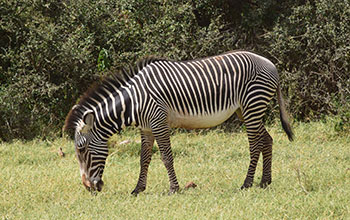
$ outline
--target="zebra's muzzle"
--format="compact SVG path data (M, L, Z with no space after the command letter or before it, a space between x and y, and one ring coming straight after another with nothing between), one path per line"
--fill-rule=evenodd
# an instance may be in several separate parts
M96 178L98 179L94 179L92 182L93 184L92 187L93 185L92 189L94 190L97 190L99 192L101 191L104 184L104 183L100 178Z
M93 179L89 180L87 179L85 174L83 174L82 177L82 182L84 186L85 186L88 191L92 192L96 191L100 192L101 191L104 184L104 183L101 178L98 177L98 178Z

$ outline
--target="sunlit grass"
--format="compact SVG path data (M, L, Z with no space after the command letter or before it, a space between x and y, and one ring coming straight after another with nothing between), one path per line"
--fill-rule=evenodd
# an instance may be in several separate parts
M169 184L166 170L160 159L159 151L154 147L154 153L149 170L147 190L136 197L129 195L136 184L139 172L139 160L140 138L137 130L129 130L122 134L114 136L110 141L110 153L104 175L105 187L97 196L93 196L81 185L78 164L75 155L72 141L61 138L54 141L39 141L4 143L0 144L0 216L4 219L131 219L211 219L215 218L232 219L301 219L332 218L343 219L350 218L350 135L339 136L334 130L334 124L331 119L324 123L294 124L296 137L294 142L289 142L279 124L267 128L274 140L273 157L273 182L266 190L258 188L261 177L261 159L258 166L254 186L250 189L241 191L239 189L244 180L249 162L248 142L245 132L232 133L214 130L183 132L175 131L172 137L172 143L175 160L175 168L181 188L180 192L171 196L167 195ZM185 184L191 181L197 184L197 188L184 189ZM60 146L67 155L63 158L59 157L57 151ZM127 144L119 145L123 140L130 140Z

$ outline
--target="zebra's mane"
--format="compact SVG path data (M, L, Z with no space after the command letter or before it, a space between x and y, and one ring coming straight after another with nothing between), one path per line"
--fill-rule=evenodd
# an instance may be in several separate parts
M160 61L170 61L167 59L154 56L149 56L145 58L138 61L135 66L128 65L128 67L122 69L116 73L110 76L106 76L101 83L94 83L80 98L78 104L74 105L68 114L66 118L64 127L64 131L69 131L67 130L75 129L82 118L84 114L84 112L90 108L88 103L92 100L101 100L101 97L99 96L105 89L110 90L110 84L114 85L117 89L124 85L141 70L148 65L155 62Z

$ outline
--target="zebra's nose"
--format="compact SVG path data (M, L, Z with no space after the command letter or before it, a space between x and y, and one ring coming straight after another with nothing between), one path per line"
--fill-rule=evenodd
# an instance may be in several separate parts
M91 181L93 185L94 190L97 190L99 192L101 191L104 184L104 183L100 177L95 177L97 178L92 179L92 181Z

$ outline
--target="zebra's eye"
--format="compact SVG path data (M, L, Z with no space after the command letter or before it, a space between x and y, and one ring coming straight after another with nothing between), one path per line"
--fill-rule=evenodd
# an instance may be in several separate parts
M83 143L78 143L76 146L78 150L83 151L85 148L85 144Z
M80 153L84 153L86 149L86 147L82 146L84 147L79 148L78 146L77 149L79 152Z
M85 137L80 135L76 135L75 140L76 148L79 150L84 149L86 144L86 139Z
M82 138L78 141L76 147L77 145L77 149L81 151L85 149L86 147L86 142L87 142L85 137L80 137Z

